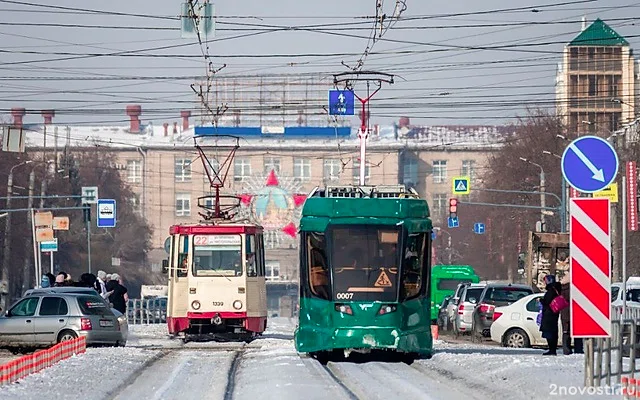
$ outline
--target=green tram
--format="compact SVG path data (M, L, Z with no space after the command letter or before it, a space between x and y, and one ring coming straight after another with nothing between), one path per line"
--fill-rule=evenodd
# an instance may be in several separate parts
M339 357L349 357L351 352L399 356L410 363L417 357L431 357L433 346L430 324L431 223L427 202L401 185L388 186L331 187L313 190L304 204L300 225L300 281L299 324L295 332L295 345L298 352L310 354L322 362Z

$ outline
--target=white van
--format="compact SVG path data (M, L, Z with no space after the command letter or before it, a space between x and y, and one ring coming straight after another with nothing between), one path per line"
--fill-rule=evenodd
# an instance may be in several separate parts
M627 306L640 308L640 277L629 277L627 281L627 300ZM611 289L611 301L613 307L621 307L623 304L623 283L613 283Z

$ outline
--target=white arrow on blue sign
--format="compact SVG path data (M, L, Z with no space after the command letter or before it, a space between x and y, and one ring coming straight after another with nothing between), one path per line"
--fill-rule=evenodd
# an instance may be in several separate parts
M617 154L611 144L604 139L596 136L584 136L573 140L565 150L563 154L561 163L563 176L570 185L579 191L585 193L592 193L597 192L607 187L615 180L619 167L619 162Z
M455 228L459 227L459 221L458 217L448 217L448 227L451 228Z
M112 199L99 199L97 205L97 212L98 216L97 221L97 227L116 227L116 201Z
M354 96L354 92L350 90L329 90L329 115L355 115L355 108L354 106L355 102Z
M483 223L475 223L474 226L474 232L477 234L483 234L485 231L485 224Z

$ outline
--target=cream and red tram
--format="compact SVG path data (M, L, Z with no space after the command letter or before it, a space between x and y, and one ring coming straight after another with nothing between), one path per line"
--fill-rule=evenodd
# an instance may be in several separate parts
M221 335L249 339L265 331L267 323L267 308L263 235L262 227L250 224L227 224L175 225L170 228L170 256L167 265L169 280L167 318L168 330L171 335L183 335L186 341L189 336L210 335Z

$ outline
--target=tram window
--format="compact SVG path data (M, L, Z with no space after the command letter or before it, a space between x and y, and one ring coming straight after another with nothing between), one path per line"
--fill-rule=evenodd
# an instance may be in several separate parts
M258 276L258 273L256 265L256 250L255 235L246 235L246 253L247 275L249 277L254 277Z
M356 301L396 301L398 297L398 275L400 268L399 228L393 227L357 226L331 228L331 264L333 272L333 291L336 299L341 297Z
M258 276L262 277L266 275L265 272L265 260L264 247L263 236L264 235L260 234L256 236L257 238L257 252L256 250L257 256Z
M189 236L180 236L179 244L178 249L178 262L176 272L177 277L186 277L188 273L189 267L188 261L189 241Z
M329 277L329 272L326 254L326 247L324 233L311 232L307 234L307 262L309 274L310 289L314 296L327 300L330 300Z
M408 236L406 245L404 251L402 266L402 290L401 297L404 299L410 299L419 295L423 284L423 280L424 271L423 267L425 242L425 234L421 233Z
M240 235L211 235L216 237L209 238L206 245L198 245L194 246L193 276L221 277L238 276L243 276L242 259L242 241Z

